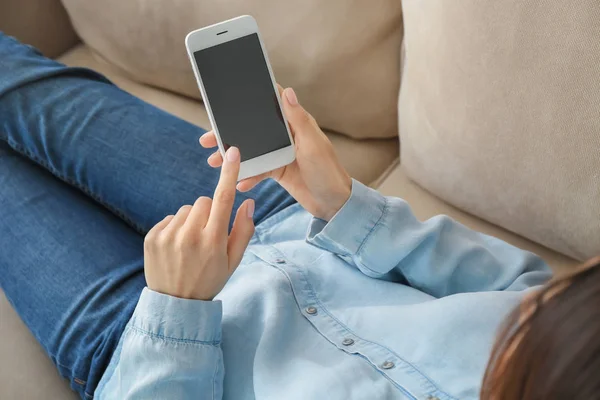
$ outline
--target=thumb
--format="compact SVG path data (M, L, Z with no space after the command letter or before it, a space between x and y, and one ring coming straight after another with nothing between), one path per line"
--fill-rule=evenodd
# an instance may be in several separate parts
M245 251L254 233L254 223L253 218L255 205L254 200L248 199L238 208L232 229L229 236L228 245L229 266L231 273L235 270L241 261Z
M283 106L285 115L292 129L295 136L299 135L301 136L313 134L318 131L318 127L312 116L299 104L296 94L292 88L286 88L283 92Z

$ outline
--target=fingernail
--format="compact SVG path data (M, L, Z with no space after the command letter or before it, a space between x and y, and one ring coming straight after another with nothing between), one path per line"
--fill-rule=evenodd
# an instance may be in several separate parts
M247 207L247 214L248 218L252 218L254 213L255 208L255 204L254 201L249 201Z
M236 147L231 147L227 150L226 155L226 157L229 162L234 162L239 160L240 158L240 153L238 148Z
M285 90L285 94L288 101L292 106L296 106L298 104L298 100L294 90L292 89L294 88L289 88Z

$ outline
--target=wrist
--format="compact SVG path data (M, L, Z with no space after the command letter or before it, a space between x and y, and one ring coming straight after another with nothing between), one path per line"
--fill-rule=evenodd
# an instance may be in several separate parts
M339 211L346 203L351 196L352 188L352 182L351 177L347 176L344 183L338 187L338 189L332 192L330 197L327 202L326 207L321 218L326 221L330 221Z

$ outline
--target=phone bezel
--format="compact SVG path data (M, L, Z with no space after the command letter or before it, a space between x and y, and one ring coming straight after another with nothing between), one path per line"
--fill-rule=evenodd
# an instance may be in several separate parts
M281 100L277 86L264 44L258 29L257 23L252 16L244 15L190 32L185 38L185 42L189 58L214 132L217 139L220 152L224 156L225 151L211 107L209 98L206 93L205 88L194 57L194 52L224 43L255 33L258 37L274 90L291 145L242 162L238 179L240 180L274 170L291 163L295 158L294 143L289 126L281 105Z

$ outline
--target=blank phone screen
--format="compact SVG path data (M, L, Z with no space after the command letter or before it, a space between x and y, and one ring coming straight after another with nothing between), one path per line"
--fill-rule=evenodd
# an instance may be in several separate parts
M242 162L291 145L285 125L258 37L256 33L195 52L194 56L221 139L226 149L231 145L240 148Z

